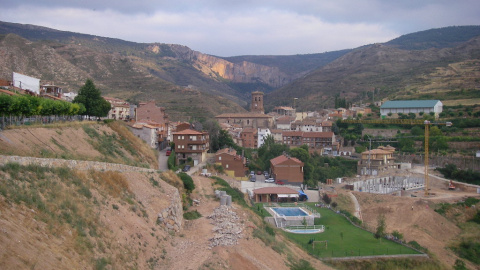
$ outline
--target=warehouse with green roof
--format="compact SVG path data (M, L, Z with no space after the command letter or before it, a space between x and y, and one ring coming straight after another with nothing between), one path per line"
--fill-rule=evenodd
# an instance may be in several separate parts
M394 101L387 101L382 104L380 108L381 117L384 118L388 116L391 113L392 116L398 116L399 113L405 114L414 113L418 116L421 112L427 114L434 112L436 119L443 109L443 103L439 100L396 100Z

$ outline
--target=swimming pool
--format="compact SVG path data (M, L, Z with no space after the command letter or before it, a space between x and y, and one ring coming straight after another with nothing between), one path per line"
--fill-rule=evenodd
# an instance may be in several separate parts
M295 226L289 226L283 229L286 231L292 233L305 234L309 234L325 232L324 231L325 228L324 225L316 225L310 226L302 225L299 225Z
M279 215L288 216L308 216L309 214L307 213L299 207L273 207L275 208L270 208L274 211Z
M323 232L323 230L319 229L287 229L285 230L292 233L305 234L310 234Z

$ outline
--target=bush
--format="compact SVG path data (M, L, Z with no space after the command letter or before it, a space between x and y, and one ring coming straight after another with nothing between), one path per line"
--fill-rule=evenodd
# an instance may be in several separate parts
M275 232L273 228L267 225L265 228L265 231L270 235L274 236L275 234Z
M476 215L470 220L470 221L480 224L480 211L477 211Z
M195 188L195 185L191 176L183 172L182 172L178 174L180 175L179 176L182 181L184 185L184 187L187 192L187 193L191 193Z
M184 219L188 220L192 220L197 219L203 216L196 210L193 211L187 212L186 211L183 215Z
M330 204L331 202L331 198L325 193L322 197L322 199L326 204Z
M456 260L454 265L454 269L457 270L468 270L468 268L466 266L464 261L457 259Z
M453 248L453 249L459 256L472 262L476 264L480 264L480 243L476 243L470 240L463 240L460 244L459 246Z
M410 241L409 243L408 241L408 245L416 249L417 250L421 251L425 253L429 250L428 249L421 246L418 242L414 241Z
M289 265L290 269L293 270L315 270L315 269L310 263L310 262L303 259L299 259L301 260L291 262Z
M176 170L176 165L175 152L176 151L172 150L170 156L168 157L167 164L169 170Z

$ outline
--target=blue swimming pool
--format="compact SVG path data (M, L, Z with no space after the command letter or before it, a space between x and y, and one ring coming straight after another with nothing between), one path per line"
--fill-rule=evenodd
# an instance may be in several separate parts
M298 207L284 207L278 208L270 208L278 214L280 215L289 216L308 216L308 213L307 213L300 208Z

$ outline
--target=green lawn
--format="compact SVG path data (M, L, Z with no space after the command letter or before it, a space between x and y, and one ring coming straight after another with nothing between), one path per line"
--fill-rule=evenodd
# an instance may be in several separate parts
M310 253L320 257L338 257L361 256L384 255L407 254L419 254L419 252L401 245L392 241L385 239L378 240L374 238L373 234L353 226L346 218L327 209L320 208L316 208L321 215L321 219L316 219L315 224L324 225L326 230L322 233L312 234L298 234L283 232L287 237L297 243ZM311 239L318 241L327 241L327 248L325 248L325 243L315 243L315 250L310 243Z

